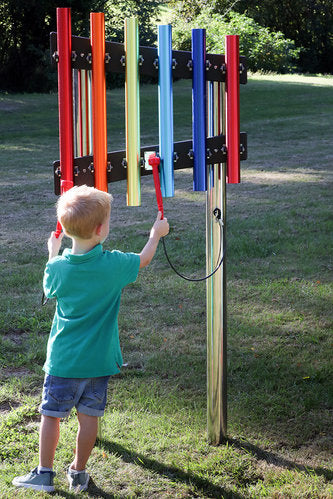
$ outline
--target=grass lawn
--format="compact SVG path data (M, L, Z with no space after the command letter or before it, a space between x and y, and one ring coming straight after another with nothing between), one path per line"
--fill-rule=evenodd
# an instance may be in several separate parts
M169 268L160 247L153 262L124 293L119 320L124 359L130 367L111 380L100 442L94 449L88 465L92 478L86 497L205 498L326 498L333 497L333 386L332 187L333 77L277 76L252 76L241 90L241 131L248 131L249 159L242 163L242 184L228 186L228 442L216 448L206 444L206 349L205 284L183 282ZM44 494L17 490L10 484L14 476L25 473L38 464L39 406L46 344L54 310L52 302L41 308L41 281L47 256L46 241L55 224L52 163L58 156L57 95L8 95L0 94L1 207L0 250L0 498L48 496ZM193 193L191 172L186 170L175 173L176 197L165 201L165 211L171 226L167 247L175 263L184 273L199 277L205 273L205 194ZM142 207L126 208L126 182L109 185L114 198L111 234L104 247L130 251L141 251L156 213L152 176L142 179ZM68 491L65 470L72 458L75 444L76 418L75 414L61 423L61 437L56 456L56 498L76 497ZM182 81L174 84L175 141L191 137L191 83ZM143 86L141 96L141 140L143 145L158 143L156 87ZM124 147L123 91L119 89L107 93L109 151Z

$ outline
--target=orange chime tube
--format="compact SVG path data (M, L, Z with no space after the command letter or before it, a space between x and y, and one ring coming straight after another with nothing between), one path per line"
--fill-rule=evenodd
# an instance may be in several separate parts
M92 55L92 97L93 119L93 150L95 178L95 187L100 190L107 192L108 188L107 181L107 138L106 115L106 93L105 70L105 25L103 13L91 13L90 16Z

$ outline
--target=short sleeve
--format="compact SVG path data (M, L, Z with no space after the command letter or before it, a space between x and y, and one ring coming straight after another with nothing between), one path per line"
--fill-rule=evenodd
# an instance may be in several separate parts
M56 295L56 286L54 273L52 271L52 267L53 266L48 263L47 264L44 272L43 283L43 288L46 298L54 298Z
M112 252L116 255L117 259L118 272L120 284L122 288L131 283L135 282L137 278L140 266L140 256L135 253L124 253L117 251Z

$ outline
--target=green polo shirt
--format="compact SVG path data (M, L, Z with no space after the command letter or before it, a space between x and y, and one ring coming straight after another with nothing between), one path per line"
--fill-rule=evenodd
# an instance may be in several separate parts
M123 361L119 342L118 317L122 289L128 284L136 280L140 264L140 258L138 254L115 251L104 251L100 244L85 254L72 254L70 249L65 249L62 255L51 259L46 266L43 283L45 296L49 298L57 298L57 304L47 348L47 357L43 368L46 373L56 376L80 378L106 376L118 373Z

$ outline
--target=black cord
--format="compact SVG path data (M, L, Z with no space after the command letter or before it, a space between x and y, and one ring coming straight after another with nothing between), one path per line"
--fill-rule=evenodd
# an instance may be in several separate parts
M46 298L44 292L42 294L41 304L42 306L46 305L49 300L50 299Z
M220 246L218 259L217 261L219 262L216 267L210 274L205 276L206 277L198 278L190 278L180 273L174 266L170 260L170 259L167 253L164 237L162 239L163 246L165 255L168 262L173 271L180 277L188 281L193 282L198 282L206 280L211 277L218 271L222 264L225 256L226 248L225 248L221 257L223 242L222 226L222 222L220 221L220 217L218 217L214 209L214 214L216 217L220 227Z

